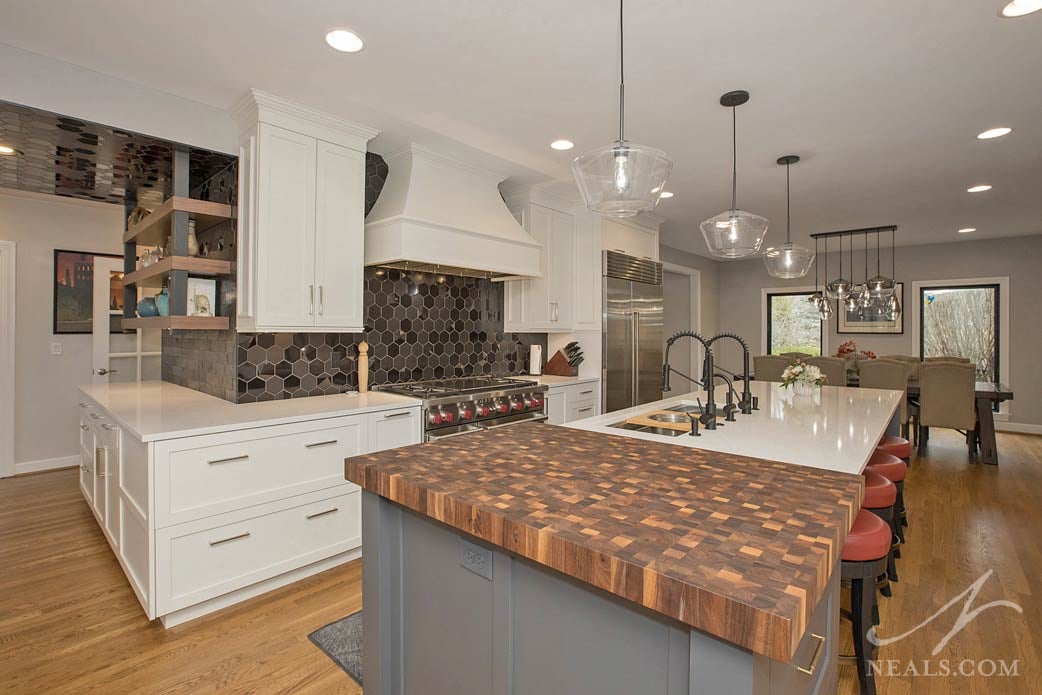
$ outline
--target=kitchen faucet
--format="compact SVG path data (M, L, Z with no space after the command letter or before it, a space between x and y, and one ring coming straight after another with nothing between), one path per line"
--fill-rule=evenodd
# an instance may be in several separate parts
M753 410L758 409L756 401L751 393L750 382L750 352L746 341L738 335L733 333L721 333L704 342L707 346L707 355L709 345L722 338L729 338L738 342L743 350L743 393L739 403L740 410L744 414L751 414ZM713 368L712 362L709 362L709 369ZM728 370L723 370L729 372L733 376L738 376Z
M680 331L669 338L666 342L664 355L662 391L667 392L671 391L670 382L670 374L674 373L706 389L707 399L705 411L702 416L705 427L709 430L716 429L716 405L714 401L713 377L714 371L713 352L709 341L699 334L692 331ZM703 373L703 380L699 381L672 368L669 363L669 352L674 342L683 337L689 337L699 341L705 349L705 359Z

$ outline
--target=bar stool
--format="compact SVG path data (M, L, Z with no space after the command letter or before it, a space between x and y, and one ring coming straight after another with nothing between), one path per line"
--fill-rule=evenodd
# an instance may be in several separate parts
M877 445L876 450L893 455L906 461L910 460L912 453L912 446L910 441L906 438L894 435L885 435Z
M862 509L858 513L848 535L841 554L841 578L851 586L851 618L860 692L864 695L875 695L876 691L872 672L865 660L872 651L867 635L873 624L872 611L875 594L874 584L875 578L885 573L892 537L888 525L878 516L867 510Z
M906 508L903 494L904 482L908 467L904 461L894 455L888 454L877 449L870 458L865 470L881 475L894 483L897 489L897 499L895 507L896 522L895 529L901 543L905 543L904 532L904 527L908 526ZM900 558L899 549L895 555Z
M895 505L897 498L897 488L894 482L879 474L866 469L864 475L864 496L861 508L871 512L885 521L891 527L891 550L888 555L887 564L886 581L881 583L882 592L887 598L891 595L889 581L895 582L899 581L896 568L895 551L900 543L896 527Z

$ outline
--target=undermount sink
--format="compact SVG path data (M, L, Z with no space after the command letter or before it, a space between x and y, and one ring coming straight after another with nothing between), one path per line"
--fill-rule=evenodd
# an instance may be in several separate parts
M668 428L662 428L635 424L624 421L608 425L608 427L633 431L643 432L670 437L678 437L687 433L681 430L676 430Z
M702 408L697 405L678 405L667 409L668 410L680 413L693 413L702 414Z
M648 416L648 419L659 422L678 423L690 423L690 419L686 412L674 412L672 413L655 413Z

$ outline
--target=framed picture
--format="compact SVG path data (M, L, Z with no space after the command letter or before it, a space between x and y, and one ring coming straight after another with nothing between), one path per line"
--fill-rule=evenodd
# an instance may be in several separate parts
M842 334L903 334L903 320L905 312L905 305L903 289L903 283L896 283L895 292L900 301L902 309L901 315L894 319L887 318L881 309L873 307L859 311L846 311L840 304L840 309L837 313L837 333Z
M216 280L200 278L189 277L187 281L187 315L194 317L212 317L216 315Z
M94 257L122 258L122 255L74 251L54 249L53 281L53 331L54 335L67 334L91 334L93 325ZM122 272L110 279L110 310L114 312L123 312Z

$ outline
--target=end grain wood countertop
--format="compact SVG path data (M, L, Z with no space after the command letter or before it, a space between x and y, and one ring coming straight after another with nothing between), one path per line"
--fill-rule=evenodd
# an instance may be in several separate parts
M543 424L523 424L346 459L346 478L373 493L520 556L702 631L778 661L789 662L826 587L862 498L861 476Z

